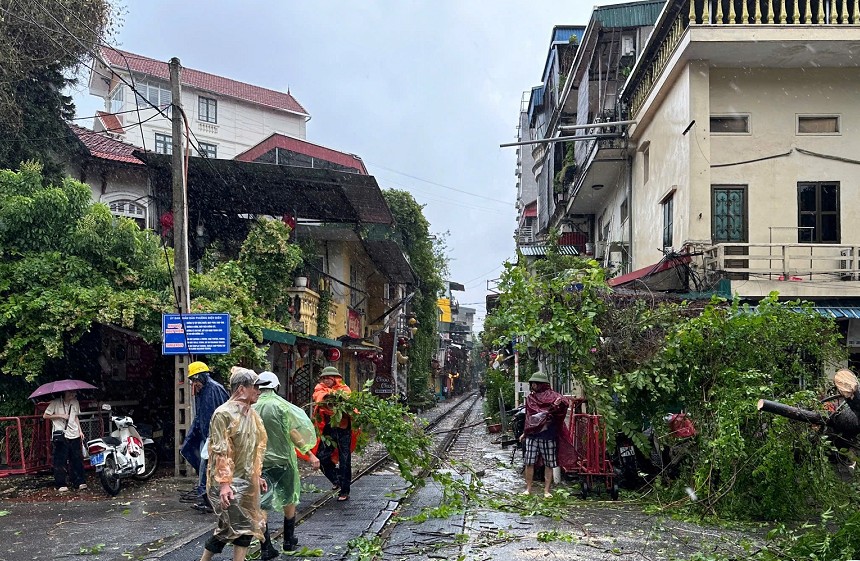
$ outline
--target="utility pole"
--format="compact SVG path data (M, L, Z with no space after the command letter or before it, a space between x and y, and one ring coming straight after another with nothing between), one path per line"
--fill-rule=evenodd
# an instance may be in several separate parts
M172 99L171 115L172 125L172 171L174 262L174 286L176 302L180 315L189 314L190 305L188 261L188 219L187 196L185 181L183 138L184 131L181 98L181 65L179 59L175 57L170 60L169 65ZM185 371L191 355L175 355L174 425L175 465L175 476L187 475L187 465L179 451L191 422L190 396L192 391Z

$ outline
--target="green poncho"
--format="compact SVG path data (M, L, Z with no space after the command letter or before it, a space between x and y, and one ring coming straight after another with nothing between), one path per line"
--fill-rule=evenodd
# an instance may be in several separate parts
M305 454L316 444L316 433L312 423L303 410L279 396L273 391L264 391L254 407L261 418L268 437L268 441L263 463L263 474L269 485L269 491L262 497L262 507L269 510L282 509L285 505L298 504L300 497L300 478L297 463L296 449Z

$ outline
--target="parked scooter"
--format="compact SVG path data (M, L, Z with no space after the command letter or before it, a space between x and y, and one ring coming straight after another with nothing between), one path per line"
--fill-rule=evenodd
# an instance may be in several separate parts
M154 441L150 438L143 438L138 432L130 416L115 416L111 414L110 419L117 428L108 436L91 440L87 444L91 465L95 468L104 489L111 496L117 495L121 488L122 480L131 477L140 480L146 480L152 477L158 465L158 456ZM110 412L112 407L108 404L102 404L102 410Z

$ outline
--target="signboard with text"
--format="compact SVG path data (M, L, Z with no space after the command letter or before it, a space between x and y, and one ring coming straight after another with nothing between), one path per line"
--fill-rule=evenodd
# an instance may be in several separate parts
M361 338L361 318L360 314L356 311L350 309L348 310L347 331L348 331L347 335L352 338Z
M162 354L166 355L189 354L228 354L230 350L230 314L162 314Z

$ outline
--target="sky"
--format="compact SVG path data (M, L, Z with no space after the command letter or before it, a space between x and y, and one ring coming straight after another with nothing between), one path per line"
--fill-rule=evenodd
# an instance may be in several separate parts
M198 1L130 0L123 9L123 21L111 42L112 46L163 61L178 56L183 66L292 94L313 117L307 125L307 140L360 156L381 187L408 190L422 206L434 234L448 233L449 279L466 285L467 291L453 293L462 306L476 308L476 333L484 320L487 280L497 278L505 261L514 257L516 217L515 150L498 146L515 140L522 93L539 84L554 25L587 25L593 6L623 2L570 0L378 0ZM103 107L100 99L89 95L84 79L73 94L79 117L90 116Z

